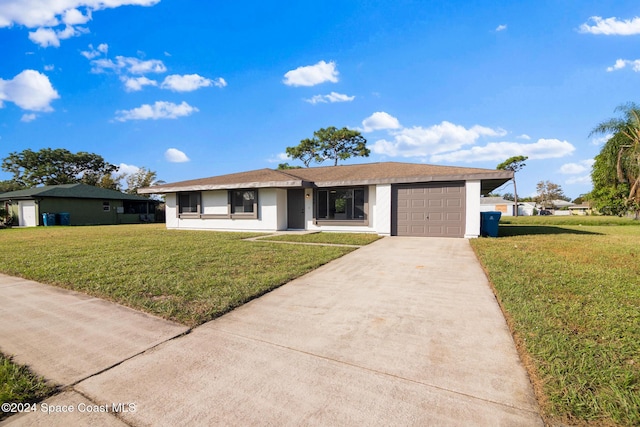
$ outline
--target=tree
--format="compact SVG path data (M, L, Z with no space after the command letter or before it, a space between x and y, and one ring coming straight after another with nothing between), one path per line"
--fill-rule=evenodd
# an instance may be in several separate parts
M640 213L640 107L633 103L618 106L615 110L622 113L622 117L610 119L599 124L591 131L590 136L596 134L613 136L606 142L601 151L596 157L592 171L592 179L594 186L591 196L595 207L603 213L607 211L614 214L621 215L630 209L636 212L636 219Z
M514 186L514 194L515 212L515 216L518 216L518 202L516 182L515 177L515 173L522 169L527 164L523 163L529 158L526 156L513 156L498 165L496 169L501 170L508 170L514 172L513 182Z
M314 137L310 139L305 139L297 146L285 148L287 155L293 159L299 159L308 167L311 162L321 163L325 160L333 160L336 166L339 160L345 160L351 157L369 157L370 151L366 146L366 139L357 131L345 128L339 129L335 127L327 127L314 132Z
M536 200L543 208L549 207L553 207L553 200L566 200L567 198L564 194L562 189L560 185L551 182L547 180L548 181L541 181L537 183L536 188L537 193Z
M277 170L286 170L295 169L299 169L301 168L300 166L296 166L290 165L289 164L285 162L286 163L280 163L277 168Z
M125 180L127 184L127 189L124 191L129 194L137 194L137 189L145 187L149 187L161 183L157 179L157 172L149 170L144 167L138 169L135 173L131 173L126 175Z
M20 153L14 152L4 159L1 166L4 171L13 174L12 182L25 187L32 187L40 185L53 185L77 183L81 182L92 185L96 185L104 175L108 175L117 170L116 166L106 162L102 157L96 154L84 152L72 153L65 149L56 149L46 148L35 152L29 149L24 150Z
M14 191L23 189L26 188L22 185L11 180L3 180L5 181L0 181L0 194L6 192Z

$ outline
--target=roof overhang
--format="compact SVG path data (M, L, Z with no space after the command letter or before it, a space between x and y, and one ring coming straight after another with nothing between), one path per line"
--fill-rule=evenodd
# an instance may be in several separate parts
M198 191L230 190L235 189L266 188L299 188L312 187L311 183L300 180L292 180L290 181L279 181L257 182L244 182L228 184L222 184L214 185L210 184L182 185L165 185L141 188L136 191L140 194L161 194L181 192Z

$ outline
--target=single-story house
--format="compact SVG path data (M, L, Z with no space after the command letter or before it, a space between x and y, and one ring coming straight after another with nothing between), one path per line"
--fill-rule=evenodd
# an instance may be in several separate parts
M593 214L593 211L591 207L588 203L582 203L582 204L570 206L568 208L572 215L589 215Z
M357 232L376 233L382 235L463 237L477 237L480 233L480 195L487 194L513 177L513 172L485 169L391 162L281 170L263 169L166 184L139 189L140 194L164 194L166 206L166 226L171 229L248 230L257 231L300 230Z
M481 197L481 212L496 211L501 212L502 216L513 216L515 212L515 202L503 199L502 197ZM518 216L531 216L534 214L535 204L534 202L522 202L518 201Z
M63 225L102 225L149 222L155 221L155 212L158 202L142 196L122 193L118 191L81 184L66 184L36 187L4 193L0 193L0 201L18 222L14 225L25 226L31 226L44 225L43 214L63 214Z
M501 212L501 216L513 216L515 211L515 202L513 201L506 200L501 197L481 197L480 202L480 212L487 212L492 211Z

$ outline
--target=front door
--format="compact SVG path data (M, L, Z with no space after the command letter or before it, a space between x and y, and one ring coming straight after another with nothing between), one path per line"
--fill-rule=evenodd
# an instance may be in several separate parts
M305 206L304 189L289 189L287 192L287 204L288 226L289 229L305 229Z

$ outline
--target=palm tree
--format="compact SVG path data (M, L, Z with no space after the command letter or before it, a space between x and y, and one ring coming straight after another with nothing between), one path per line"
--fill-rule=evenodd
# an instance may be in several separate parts
M615 173L615 178L619 184L625 184L629 186L629 192L625 199L627 207L634 210L637 218L640 211L640 108L634 103L618 106L615 110L623 113L621 118L613 118L599 124L591 131L590 136L595 134L606 135L613 135L605 144L601 152L596 158L593 171L602 174L603 169L608 172L610 178ZM592 176L595 185L597 180L602 180L602 176Z

